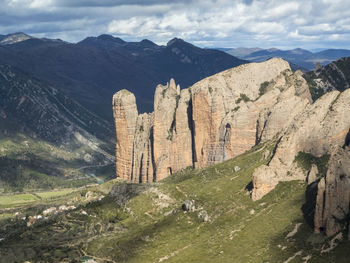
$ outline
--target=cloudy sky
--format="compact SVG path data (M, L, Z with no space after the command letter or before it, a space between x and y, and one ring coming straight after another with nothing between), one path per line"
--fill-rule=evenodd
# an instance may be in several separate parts
M290 48L299 47L313 49L329 47L338 48L350 48L350 0L344 0L199 0L91 0L0 0L0 34L4 34L21 31L39 37L60 38L67 41L76 42L88 36L97 36L104 33L111 34L130 41L141 40L146 38L160 44L164 44L173 37L179 37L202 47L269 47Z

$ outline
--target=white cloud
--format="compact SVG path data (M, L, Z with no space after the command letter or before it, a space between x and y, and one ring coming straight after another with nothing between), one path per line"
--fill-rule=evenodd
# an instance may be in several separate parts
M5 0L0 2L0 33L8 33L15 31L24 31L42 36L52 36L64 37L69 41L77 41L84 37L106 33L118 35L128 40L136 40L144 38L148 38L159 43L166 43L171 37L181 37L188 41L204 45L219 46L256 46L267 47L271 46L284 47L311 47L323 44L335 47L348 47L350 31L350 1L344 0L272 0L268 1L260 0L208 0L194 1L176 0L172 1L158 0L139 1L134 0Z
M29 6L31 8L36 8L38 9L51 7L53 1L51 0L35 0L31 2Z

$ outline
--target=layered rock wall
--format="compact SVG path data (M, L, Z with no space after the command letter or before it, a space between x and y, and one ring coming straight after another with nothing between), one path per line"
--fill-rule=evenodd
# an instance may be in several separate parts
M161 180L177 171L189 166L204 167L221 162L243 153L258 143L272 139L285 130L296 115L300 114L311 101L311 97L306 83L299 73L293 73L287 62L281 59L272 59L262 63L252 63L240 66L217 74L198 82L191 87L180 91L180 87L172 80L164 86L158 85L155 92L154 113L138 115L134 95L124 90L114 95L113 102L117 141L116 148L117 162L116 167L117 176L132 182L148 182Z
M345 147L343 148L338 146L333 149L331 155L326 176L327 177L321 179L318 183L318 188L314 220L315 233L323 232L328 236L332 236L342 230L347 228L350 221L350 177L350 147Z
M300 168L295 160L299 152L310 154L316 157L321 157L331 153L334 146L344 146L349 131L350 123L350 118L348 117L350 113L350 90L347 90L342 93L335 91L328 93L323 96L313 104L308 106L295 120L291 122L289 126L281 136L272 159L267 166L262 166L256 169L253 174L253 187L252 198L257 201L271 190L281 181L299 180L305 180L307 171Z
M116 172L118 176L125 180L132 181L133 161L133 153L134 140L138 115L135 96L130 92L126 90L122 90L113 96L113 110L115 122L115 126L119 128L116 129Z

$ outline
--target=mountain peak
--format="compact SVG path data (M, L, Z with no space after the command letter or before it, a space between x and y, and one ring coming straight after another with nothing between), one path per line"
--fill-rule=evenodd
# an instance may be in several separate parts
M107 34L103 34L99 36L96 39L107 41L113 41L113 42L122 44L126 43L125 41L118 37L115 37L111 35Z
M18 32L10 34L9 34L3 37L0 42L1 45L7 45L14 44L20 42L26 41L26 40L34 38L34 37L28 35L22 32Z
M167 44L167 46L171 46L175 44L177 44L188 43L186 42L182 39L178 38L174 37L176 38L171 39Z
M96 46L105 48L108 47L124 45L126 42L120 38L112 36L113 35L103 34L96 37L88 37L77 43L81 45L92 46Z
M153 42L147 39L142 39L144 40L140 41L140 45L141 44L145 46L154 47L152 46L156 46L158 45Z
M270 48L266 50L270 52L275 52L281 50L277 48Z

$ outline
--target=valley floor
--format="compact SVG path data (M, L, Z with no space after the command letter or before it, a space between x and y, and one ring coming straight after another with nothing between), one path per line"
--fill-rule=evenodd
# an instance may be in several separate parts
M265 152L272 152L274 144L266 144L253 149L245 154L221 164L204 169L193 170L188 168L158 183L147 185L139 185L127 184L119 180L114 180L98 186L84 188L31 202L31 196L16 196L24 202L11 208L5 208L7 202L17 202L0 196L1 209L0 224L0 262L22 262L26 260L33 262L168 262L281 262L285 263L300 262L348 262L347 256L350 244L341 234L329 239L322 235L313 234L312 228L308 224L310 217L304 214L302 208L306 201L305 192L307 185L299 181L280 183L276 189L259 201L253 202L249 194L251 176L254 169L269 160L263 158ZM44 215L44 211L53 206L56 212ZM70 209L58 209L63 204ZM183 205L187 199L187 207L184 212Z

